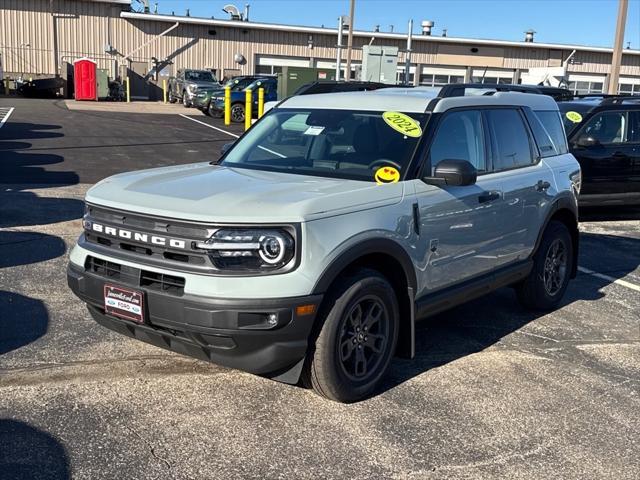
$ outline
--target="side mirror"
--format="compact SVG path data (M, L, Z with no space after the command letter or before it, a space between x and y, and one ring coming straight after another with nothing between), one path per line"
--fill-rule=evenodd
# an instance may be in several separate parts
M584 136L579 138L576 142L576 145L583 148L588 148L596 146L600 144L600 142L596 139L592 137Z
M222 145L220 154L223 155L234 145L234 142L230 142Z
M433 177L425 177L422 179L425 183L433 185L464 186L472 185L476 183L477 175L477 170L469 161L456 159L446 159L439 162L435 168Z

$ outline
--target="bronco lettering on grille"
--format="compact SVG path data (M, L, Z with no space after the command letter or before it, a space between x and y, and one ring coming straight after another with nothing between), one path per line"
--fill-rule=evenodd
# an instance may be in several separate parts
M93 222L85 222L85 228L92 231L106 235L120 238L130 240L132 239L139 242L148 243L159 246L168 246L172 248L186 249L186 241L182 240L132 231L113 227L106 226Z

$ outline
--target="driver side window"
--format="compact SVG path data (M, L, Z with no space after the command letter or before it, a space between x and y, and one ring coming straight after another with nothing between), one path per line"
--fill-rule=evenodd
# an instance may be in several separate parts
M469 110L448 113L443 119L439 126L430 149L430 160L432 171L439 162L450 159L465 160L469 162L480 172L486 172L486 161L484 135L481 110Z
M603 112L592 117L584 127L579 138L591 138L602 144L617 144L626 142L626 132L627 120L625 112Z

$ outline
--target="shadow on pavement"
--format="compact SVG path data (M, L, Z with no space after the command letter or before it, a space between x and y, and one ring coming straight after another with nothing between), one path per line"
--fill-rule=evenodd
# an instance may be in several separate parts
M0 355L15 350L35 341L47 332L49 317L47 309L42 301L15 293L0 290ZM0 467L0 479L2 470Z
M481 298L426 319L418 323L416 334L416 357L410 360L394 359L387 375L377 393L381 393L405 382L427 371L444 365L472 354L480 352L497 343L505 337L548 313L529 311L520 306L515 295L509 288L504 288ZM614 267L605 274L616 279L624 277L637 269L640 264L640 239L610 235L587 234L583 233L580 240L583 245L588 244L590 252L598 252L601 263ZM601 290L612 282L600 278L578 272L578 277L572 280L558 309L579 301L595 301L606 296ZM616 254L620 250L629 252L628 256L622 257Z
M0 230L0 268L12 267L31 264L49 260L62 256L66 251L66 246L61 237L35 232L9 231L4 231Z
M67 453L62 443L50 434L20 421L4 419L0 421L0 478L15 480L29 480L36 479L65 480L71 478L70 463Z

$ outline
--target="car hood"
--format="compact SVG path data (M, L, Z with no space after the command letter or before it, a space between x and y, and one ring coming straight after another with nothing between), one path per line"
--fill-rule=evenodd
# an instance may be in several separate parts
M200 89L222 89L223 87L219 84L215 82L211 82L191 81L186 81L187 86L188 85L195 85Z
M87 192L86 200L90 203L118 209L165 217L196 221L230 223L292 222L305 221L393 204L401 201L404 194L403 182L381 185L371 182L339 179L211 165L207 162L187 165L153 169L121 174L106 179L98 183Z

